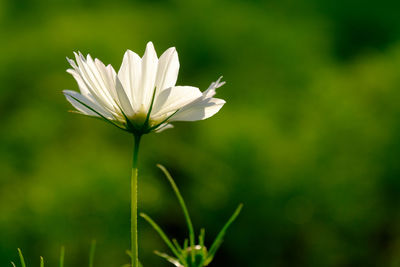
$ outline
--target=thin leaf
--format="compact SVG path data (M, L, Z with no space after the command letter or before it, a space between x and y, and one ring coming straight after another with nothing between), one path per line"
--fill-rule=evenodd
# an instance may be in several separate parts
M175 247L173 245L167 236L159 226L147 215L143 213L140 213L140 216L146 220L155 230L160 236L166 244L171 250L175 255L177 258L181 259L181 258Z
M20 259L21 265L22 267L26 267L25 261L23 256L22 253L21 249L18 248L18 251Z
M200 232L199 239L199 245L202 247L204 247L205 234L205 230L203 227Z
M189 231L189 235L190 245L192 248L191 252L192 260L193 262L194 260L194 254L195 240L195 236L192 222L190 218L190 216L183 198L177 186L169 172L167 171L165 167L160 164L157 164L157 167L161 169L170 183L177 197L183 211L188 227Z
M11 261L12 266L15 267L16 267L15 263Z
M182 251L182 249L178 242L174 237L172 240L172 241L175 246L177 249L180 254Z
M40 267L44 267L44 260L42 256L40 258Z
M186 251L188 248L188 241L187 237L184 241L183 247L183 251L184 249Z
M212 260L219 247L223 241L223 238L227 230L230 226L233 223L240 213L241 210L243 206L243 204L240 204L233 214L229 219L217 236L215 240L211 246L209 252L208 257L205 263L205 265L208 265Z

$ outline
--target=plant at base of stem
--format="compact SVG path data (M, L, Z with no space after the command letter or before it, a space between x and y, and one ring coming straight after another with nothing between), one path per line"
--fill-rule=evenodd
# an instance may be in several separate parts
M94 239L91 244L89 256L89 267L93 267L94 257L96 245L96 241ZM60 252L60 254L59 267L64 267L65 249L64 245L63 247L62 245ZM27 267L21 249L18 248L18 252L20 261L21 267ZM44 267L44 259L41 255L40 258L40 267ZM14 262L10 262L13 267L17 267L15 263Z
M201 267L209 265L212 261L218 249L222 243L224 235L229 227L239 215L243 205L241 203L219 233L208 251L204 243L205 235L205 230L201 228L197 246L196 243L195 236L192 222L184 200L178 188L169 172L168 172L164 166L158 164L157 166L162 170L172 187L183 211L186 222L188 226L189 238L184 241L183 245L180 245L178 241L175 239L170 240L158 224L157 224L147 215L143 213L140 214L155 230L160 236L173 253L174 257L162 252L156 251L154 253L178 267Z

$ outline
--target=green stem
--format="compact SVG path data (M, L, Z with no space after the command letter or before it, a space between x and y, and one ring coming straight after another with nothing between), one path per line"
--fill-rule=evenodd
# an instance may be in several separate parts
M134 143L133 158L132 165L131 188L131 246L132 262L131 267L139 267L138 250L138 232L137 228L138 216L138 170L137 166L139 146L140 142L141 136L140 134L134 134Z

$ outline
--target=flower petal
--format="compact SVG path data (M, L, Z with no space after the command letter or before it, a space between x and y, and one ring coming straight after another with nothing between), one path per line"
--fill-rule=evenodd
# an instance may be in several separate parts
M132 104L134 110L139 110L140 106L138 102L138 96L136 95L139 89L141 78L141 74L142 70L141 69L142 59L135 53L128 49L125 54L119 71L118 76L125 91Z
M205 99L201 101L196 101L186 106L178 111L169 121L194 121L207 119L217 113L222 107L225 103L225 101L221 99L215 98L208 98L210 99Z
M146 47L146 50L142 59L140 87L137 93L138 97L138 102L140 105L139 109L144 108L146 113L150 106L151 101L152 97L155 87L155 81L157 72L158 60L153 44L149 42Z
M132 117L135 113L132 108L131 104L121 83L117 76L116 79L116 90L118 97L119 102L121 106L122 110L127 117Z
M68 101L80 112L86 115L92 116L101 117L99 114L103 116L108 119L114 119L112 114L107 111L94 101L94 100L80 94L74 91L68 90L64 90L63 93Z
M167 123L163 123L163 124L158 127L158 128L154 130L157 133L159 133L167 129L173 128L175 127L171 124Z
M166 115L171 112L174 112L179 109L201 97L202 97L202 93L198 88L190 86L177 86L169 88L162 91L155 100L152 112L151 117L156 117Z
M81 77L81 81L85 84L91 96L103 107L110 112L114 112L116 107L115 103L110 94L107 88L106 89L104 83L100 84L100 75L98 70L94 63L89 65L81 54L75 53L76 61L78 65L74 64L75 65L71 64L73 67L76 66L75 70L77 74ZM89 55L88 59L92 61Z
M179 62L178 55L175 48L173 47L168 49L160 56L158 66L156 81L156 85L158 93L162 90L171 87L175 86L177 80L179 69Z
M205 91L203 93L204 98L209 98L213 97L216 93L216 89L224 85L225 84L225 80L224 82L221 82L222 76L216 81L211 83L208 89Z

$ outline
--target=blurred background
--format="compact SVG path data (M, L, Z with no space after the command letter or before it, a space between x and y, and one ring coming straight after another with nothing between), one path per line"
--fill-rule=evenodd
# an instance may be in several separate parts
M44 256L49 266L56 266L60 247L66 245L66 266L87 266L90 240L97 239L96 267L120 266L129 261L124 251L129 248L129 192L132 136L101 121L67 112L72 108L61 93L63 89L79 90L76 81L64 71L69 67L65 57L73 57L72 51L88 53L119 69L125 49L130 49L142 55L147 41L153 41L159 56L167 47L176 46L180 57L181 66L178 84L199 86L203 91L222 74L227 83L217 94L228 102L217 115L205 121L193 123L175 123L174 129L144 137L140 153L140 210L146 212L162 225L168 234L181 240L188 235L182 213L166 180L155 165L161 162L171 171L188 204L196 229L206 227L206 244L210 243L238 204L243 202L245 206L239 218L232 226L212 266L390 266L400 266L400 28L399 7L395 1L318 0L296 1L210 1L173 0L169 1L43 0L0 0L0 266L9 266L10 260L17 261L17 246L24 251L29 266L39 266L39 255ZM140 257L145 266L171 266L151 252L155 249L169 252L155 232L141 219L140 224Z

